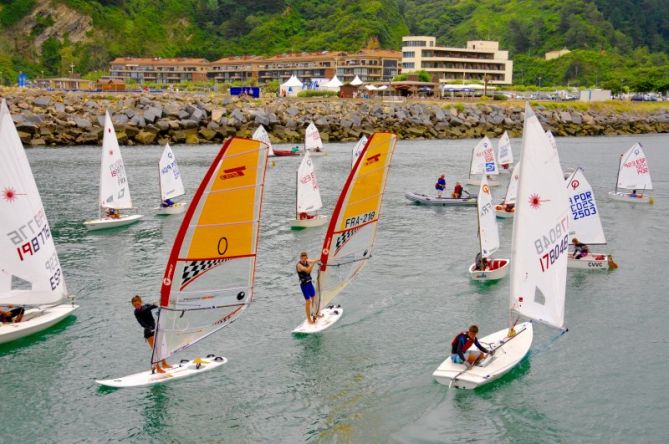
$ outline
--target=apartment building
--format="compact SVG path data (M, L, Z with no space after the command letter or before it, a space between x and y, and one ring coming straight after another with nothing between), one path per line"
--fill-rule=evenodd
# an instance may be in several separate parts
M132 58L116 58L110 64L110 77L125 80L131 79L141 83L145 82L166 83L177 83L187 81L199 81L206 80L210 64L208 60L201 58Z
M436 45L436 37L424 36L404 36L402 40L402 48L401 69L403 73L423 70L437 77L442 84L457 80L472 81L483 81L486 75L488 82L494 84L512 84L513 63L508 57L508 51L499 50L499 43L495 41L468 41L465 48L441 47Z

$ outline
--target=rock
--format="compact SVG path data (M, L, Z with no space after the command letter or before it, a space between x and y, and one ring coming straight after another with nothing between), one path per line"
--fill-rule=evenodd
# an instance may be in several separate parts
M199 130L198 134L204 139L208 141L210 141L216 136L217 132L206 128L203 128Z
M15 126L18 132L30 135L34 134L38 132L38 129L36 125L32 123L26 122Z
M186 141L185 139L186 144L195 145L195 144L199 144L199 139L197 135L198 134L190 133L186 135Z
M225 110L224 109L216 108L211 111L211 121L218 123L219 123L225 112Z
M156 134L154 133L149 132L145 131L140 131L139 133L135 135L134 139L138 142L145 145L153 144L156 138Z
M575 113L571 113L571 120L574 124L579 125L581 125L583 121L581 114L579 113L573 112Z
M33 100L33 105L40 107L45 107L49 106L52 102L51 98L47 96L41 96Z
M204 119L206 118L206 112L198 108L196 108L191 112L190 117L190 119L199 122Z
M254 122L259 125L262 125L266 127L269 127L270 122L269 117L265 112L261 111L255 113L255 118Z
M85 132L87 133L83 133L76 138L76 142L77 144L88 145L93 145L97 144L98 140L98 134L95 132Z
M119 126L127 124L129 121L128 117L124 114L116 114L112 116L112 122L114 126Z
M561 111L559 114L560 116L560 120L565 123L569 123L572 122L572 118L570 113L565 111Z
M299 110L298 109L294 107L291 107L286 110L286 112L287 114L294 117L298 115L299 114Z
M77 127L80 128L84 129L88 129L92 127L92 124L90 120L86 118L82 118L76 117L74 120Z
M45 139L41 138L35 138L30 140L30 145L33 146L45 146L46 144L46 143Z
M142 128L146 126L146 122L144 117L138 114L136 114L131 118L129 123L140 128Z
M179 117L180 108L178 104L175 102L170 102L165 105L163 109L163 113L167 116L172 117Z
M220 127L220 125L214 121L210 121L207 125L207 127L206 128L214 131L218 130Z
M124 131L128 138L132 139L136 138L134 137L141 131L137 128L132 126L126 126Z
M238 122L243 123L247 120L246 119L244 115L239 109L236 108L232 111L231 116L232 119L237 121Z
M155 123L155 125L162 131L166 131L170 129L171 127L169 123L169 121L162 119Z
M56 103L54 106L55 111L59 113L64 113L66 108L64 104L62 103Z
M181 120L180 124L181 128L187 129L196 128L198 127L198 122L194 120L187 119L185 120Z
M182 120L189 119L190 117L190 113L189 113L185 110L182 109L178 111L177 116L178 118Z
M162 108L157 106L151 106L144 111L144 118L147 122L154 123L158 118L159 120L162 116Z

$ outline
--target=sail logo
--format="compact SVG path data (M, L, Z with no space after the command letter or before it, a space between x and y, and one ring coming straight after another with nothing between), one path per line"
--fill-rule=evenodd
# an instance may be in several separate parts
M647 174L648 172L648 167L646 161L646 157L634 160L633 160L624 164L625 169L626 168L636 168L637 174Z
M377 153L379 154L376 154L367 158L365 164L365 166L372 164L376 162L380 161L381 153Z
M315 175L315 171L314 173L313 171L308 174L301 177L300 182L303 184L307 184L311 182L314 190L318 189L318 186Z
M573 189L574 190L575 190L580 186L580 182L577 180L572 180L571 185Z
M109 170L111 174L111 177L116 177L118 181L118 184L123 184L126 182L126 178L125 173L123 161L120 159L118 159L109 166Z
M16 190L10 187L7 187L3 189L2 194L3 199L8 202L11 203L16 199L16 196L23 195L27 195L25 194L17 193Z
M245 175L244 171L246 170L246 166L242 166L238 167L228 169L225 169L220 177L221 180L225 180L243 176Z
M482 190L484 193L489 194L490 194L490 189L488 185L486 184L487 185L483 185Z

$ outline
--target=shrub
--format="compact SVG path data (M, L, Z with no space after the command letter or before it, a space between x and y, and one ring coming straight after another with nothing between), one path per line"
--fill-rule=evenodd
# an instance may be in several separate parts
M338 96L338 92L336 91L318 90L303 90L298 93L298 97L334 97Z

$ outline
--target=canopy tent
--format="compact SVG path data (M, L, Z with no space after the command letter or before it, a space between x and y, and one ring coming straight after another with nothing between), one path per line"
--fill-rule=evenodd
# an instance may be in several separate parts
M338 79L337 75L333 75L335 76L328 82L324 85L325 87L330 88L339 88L339 87L344 84Z
M303 88L303 83L293 74L286 82L280 85L280 96L296 96Z
M357 74L354 79L350 82L350 85L355 86L359 86L363 84L363 82L359 77Z

